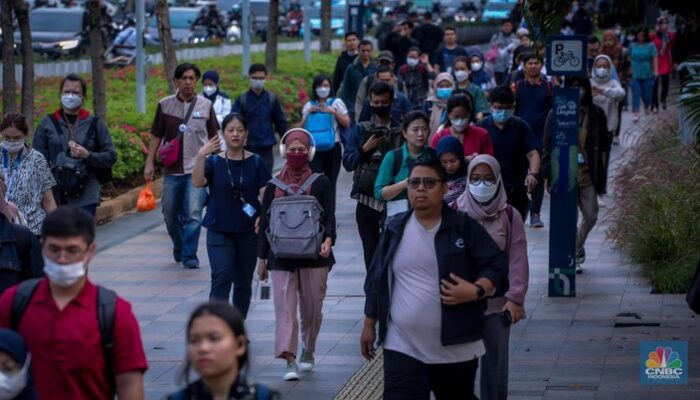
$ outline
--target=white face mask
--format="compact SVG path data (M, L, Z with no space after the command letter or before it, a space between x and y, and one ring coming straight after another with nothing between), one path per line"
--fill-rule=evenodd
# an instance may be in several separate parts
M330 95L330 91L331 91L330 87L325 87L321 86L316 88L316 93L319 98L326 98Z
M467 119L463 119L461 118L459 119L450 119L451 124L454 129L455 127L455 130L460 132L464 130L468 123Z
M498 182L492 185L488 186L482 181L477 184L469 184L469 191L472 196L477 202L482 203L487 203L493 199L499 187Z
M25 144L24 140L18 140L14 141L7 140L3 140L2 143L2 148L6 150L7 152L12 153L16 153L23 149Z
M209 85L205 85L207 86L203 86L203 91L207 96L211 96L213 94L217 91L217 87L215 86Z
M467 71L461 70L456 70L454 74L457 81L461 83L467 80L469 75Z
M596 67L595 72L596 77L601 78L607 78L609 75L609 69L607 68L597 68Z
M479 62L475 62L477 63L471 63L471 67L472 71L480 71L482 68L483 64Z
M62 104L65 108L69 110L73 110L78 108L82 105L83 99L79 96L75 94L69 93L71 94L65 94L61 96L61 100Z
M86 274L85 268L85 260L70 264L58 264L44 256L45 267L44 265L44 271L51 282L58 286L66 288L71 286Z
M26 387L28 370L31 360L31 356L27 355L24 365L20 371L15 373L0 372L0 399L13 399Z
M249 87L255 91L259 91L263 89L264 87L265 80L263 79L250 79L249 81L250 85L251 86Z
M407 65L411 66L409 67L414 67L418 65L420 61L419 60L419 59L411 57L408 57L406 61Z

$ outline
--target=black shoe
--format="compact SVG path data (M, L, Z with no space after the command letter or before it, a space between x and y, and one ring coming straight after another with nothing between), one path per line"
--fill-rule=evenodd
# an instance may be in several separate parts
M176 263L180 263L182 261L181 258L181 251L178 249L173 249L173 256L174 260Z
M200 268L198 262L196 261L189 261L191 262L187 262L183 263L183 268L186 269L198 269Z
M666 102L662 102L662 109L665 111L667 108L667 104Z

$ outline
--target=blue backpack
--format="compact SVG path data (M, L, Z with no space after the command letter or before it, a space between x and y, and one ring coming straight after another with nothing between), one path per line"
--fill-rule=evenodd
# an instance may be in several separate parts
M312 135L315 145L317 151L324 151L331 150L335 145L336 134L335 129L334 118L332 114L318 111L318 112L308 113L304 126L304 128ZM335 99L329 98L326 102L326 106L330 107ZM318 106L318 101L311 101L311 106Z

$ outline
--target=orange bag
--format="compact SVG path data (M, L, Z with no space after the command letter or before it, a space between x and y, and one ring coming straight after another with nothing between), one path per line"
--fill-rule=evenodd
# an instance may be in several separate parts
M154 210L156 207L156 200L151 189L151 182L152 181L148 180L145 187L140 191L137 202L137 210L140 212L144 212Z

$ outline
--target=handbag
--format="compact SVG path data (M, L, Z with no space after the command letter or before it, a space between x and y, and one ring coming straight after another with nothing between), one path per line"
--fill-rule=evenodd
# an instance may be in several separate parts
M53 170L54 176L57 182L57 190L62 197L77 198L81 196L84 190L87 180L88 175L86 161L82 159L71 157L67 142L62 140L63 152L58 153L54 165ZM95 129L97 121L97 116L92 121L86 136L86 141L89 141L90 135ZM63 135L63 131L58 122L53 116L49 116L55 127L59 135ZM58 204L63 204L66 202L59 199ZM71 140L74 140L71 131Z
M157 153L158 158L162 165L166 167L172 167L178 162L181 150L182 143L182 139L188 123L197 101L197 96L195 96L189 107L184 119L175 138L169 141L163 139Z

